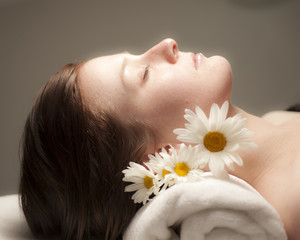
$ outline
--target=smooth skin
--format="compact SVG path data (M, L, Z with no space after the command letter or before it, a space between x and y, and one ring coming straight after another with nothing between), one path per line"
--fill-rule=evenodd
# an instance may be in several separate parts
M259 147L255 150L238 152L244 161L243 167L235 166L235 171L228 171L232 174L244 180L254 187L277 210L281 217L290 240L300 239L300 147L300 117L299 113L273 112L260 117L254 116L231 104L230 100L232 85L232 76L230 64L224 57L216 56L207 58L202 54L197 54L179 51L177 44L173 39L165 39L141 55L133 55L126 53L100 57L89 60L83 67L80 74L80 84L85 102L93 108L100 108L104 104L109 102L115 106L124 117L133 117L147 122L156 129L156 136L157 146L149 149L149 153L169 144L178 145L173 129L185 126L186 121L183 117L185 107L194 110L196 105L200 106L207 115L212 104L217 103L220 107L226 99L230 103L228 117L240 113L248 120L246 127L255 133L253 140Z
M171 39L165 39L141 55L132 55L126 53L95 58L87 62L84 66L81 72L83 94L90 105L101 107L103 102L109 102L118 107L119 111L126 116L130 116L150 123L157 131L157 136L160 147L163 147L169 143L173 144L177 142L173 133L173 129L183 126L185 121L183 117L185 108L190 108L194 109L195 105L199 105L207 112L213 102L221 104L230 98L232 81L230 64L225 58L218 56L207 58L202 54L200 64L195 64L195 54L190 52L182 52L178 50L177 43Z

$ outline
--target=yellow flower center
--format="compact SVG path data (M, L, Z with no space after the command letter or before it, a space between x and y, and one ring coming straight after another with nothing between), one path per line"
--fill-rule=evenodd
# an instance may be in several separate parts
M144 180L144 184L147 189L150 189L154 184L153 183L153 179L151 177L147 176L145 176Z
M185 163L180 163L176 164L176 165L174 169L177 174L177 175L182 176L186 176L190 170L189 166Z
M163 169L162 174L163 179L165 176L166 175L170 173L171 173L171 172L165 169Z
M203 140L204 142L205 147L211 152L217 152L221 151L225 148L226 144L226 139L225 137L222 133L215 131L211 132L208 132L205 136Z

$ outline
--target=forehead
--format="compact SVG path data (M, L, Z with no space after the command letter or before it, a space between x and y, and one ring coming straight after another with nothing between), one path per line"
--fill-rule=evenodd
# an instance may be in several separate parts
M117 97L122 91L122 83L120 78L120 74L122 63L124 58L124 54L116 54L112 55L97 57L87 61L82 67L80 71L80 76L79 78L80 86L84 101L88 103L88 105L96 106L102 102L106 102L109 101L115 104L115 101L119 98Z
M112 55L102 56L94 58L93 58L87 61L84 65L82 71L86 75L91 73L94 72L100 73L101 70L110 70L110 69L118 67L118 65L122 63L122 60L124 56L124 54L116 54Z

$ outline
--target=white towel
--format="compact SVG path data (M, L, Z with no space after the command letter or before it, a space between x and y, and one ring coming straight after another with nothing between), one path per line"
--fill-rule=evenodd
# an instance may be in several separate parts
M151 202L147 204L139 210L131 222L123 237L124 240L175 240L179 239L186 240L198 239L201 240L241 240L245 239L250 240L286 240L287 238L283 225L279 216L275 210L257 191L244 181L231 175L229 180L222 180L213 178L208 172L202 181L191 183L184 183L173 186L154 198Z
M14 194L10 195L0 196L0 240L33 240L34 238L30 232L29 228L26 221L22 211L20 208L18 200L18 194Z

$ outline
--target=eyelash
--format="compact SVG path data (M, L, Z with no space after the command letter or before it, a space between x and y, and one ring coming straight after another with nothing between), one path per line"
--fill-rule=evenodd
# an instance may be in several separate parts
M149 69L150 65L146 66L143 77L143 80L146 80L147 76L148 78L149 73Z

